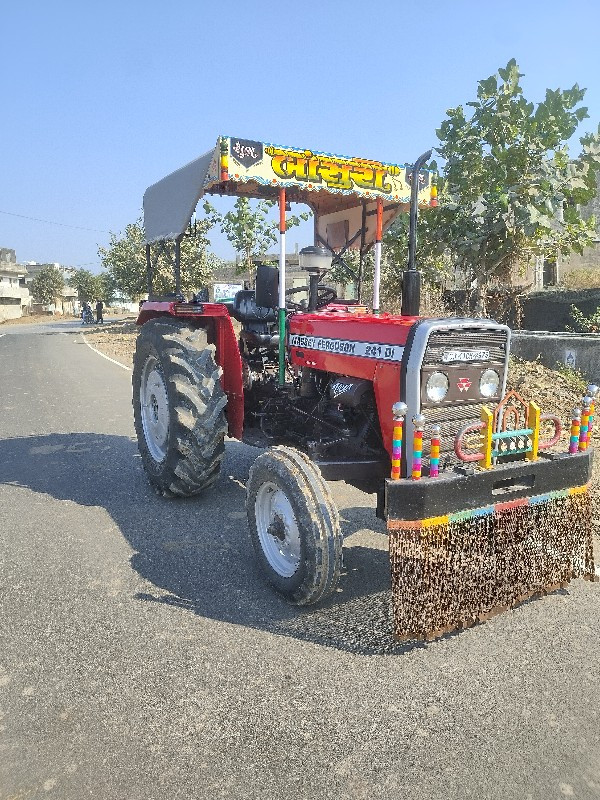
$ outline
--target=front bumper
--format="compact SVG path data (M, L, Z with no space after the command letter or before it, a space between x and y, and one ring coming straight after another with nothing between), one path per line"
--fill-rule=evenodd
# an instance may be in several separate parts
M488 511L525 501L542 502L547 498L576 487L581 487L588 483L591 477L592 461L592 450L574 454L540 454L538 460L532 462L520 461L498 465L491 469L464 468L433 478L386 480L385 487L384 515L389 529L405 527L404 523L416 523L480 509Z

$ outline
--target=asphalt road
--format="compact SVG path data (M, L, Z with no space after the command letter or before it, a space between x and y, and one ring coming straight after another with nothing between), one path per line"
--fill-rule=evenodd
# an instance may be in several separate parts
M482 625L427 645L397 647L389 638L387 541L370 496L333 484L346 536L346 569L340 592L322 608L301 610L287 606L264 585L253 562L244 511L244 484L257 451L232 441L219 485L197 500L171 501L155 497L146 482L133 437L130 374L95 354L83 342L78 323L54 323L49 326L0 328L0 798L147 800L162 798L380 798L404 800L600 798L600 584L575 581L567 591L525 605Z

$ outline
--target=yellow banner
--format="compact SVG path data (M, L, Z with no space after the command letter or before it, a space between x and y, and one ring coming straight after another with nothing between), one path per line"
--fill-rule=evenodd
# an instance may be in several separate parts
M251 140L224 136L220 141L221 164L220 179L244 182L250 181L275 187L299 187L305 190L358 195L365 198L381 198L400 203L409 203L411 165L402 166L364 159L339 156L315 151L276 146ZM431 196L431 173L423 169L419 175L419 203L429 203Z

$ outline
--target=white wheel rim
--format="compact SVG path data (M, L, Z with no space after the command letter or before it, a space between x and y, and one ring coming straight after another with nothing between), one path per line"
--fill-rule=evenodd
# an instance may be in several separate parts
M162 462L167 454L167 445L169 429L169 408L167 388L158 360L151 355L145 362L142 372L140 391L141 419L146 444L153 459L157 462Z
M278 575L284 578L289 578L296 572L300 563L301 553L301 542L299 529L293 509L289 500L280 487L271 482L265 482L258 490L255 502L255 512L258 535L262 550L269 564Z

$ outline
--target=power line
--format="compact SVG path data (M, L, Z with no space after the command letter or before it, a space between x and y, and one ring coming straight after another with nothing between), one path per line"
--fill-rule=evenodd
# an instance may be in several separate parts
M75 226L67 224L32 217L7 211L0 210L0 213L8 215L42 223L75 229L95 232L110 233L110 231L99 229L95 229L79 226Z

